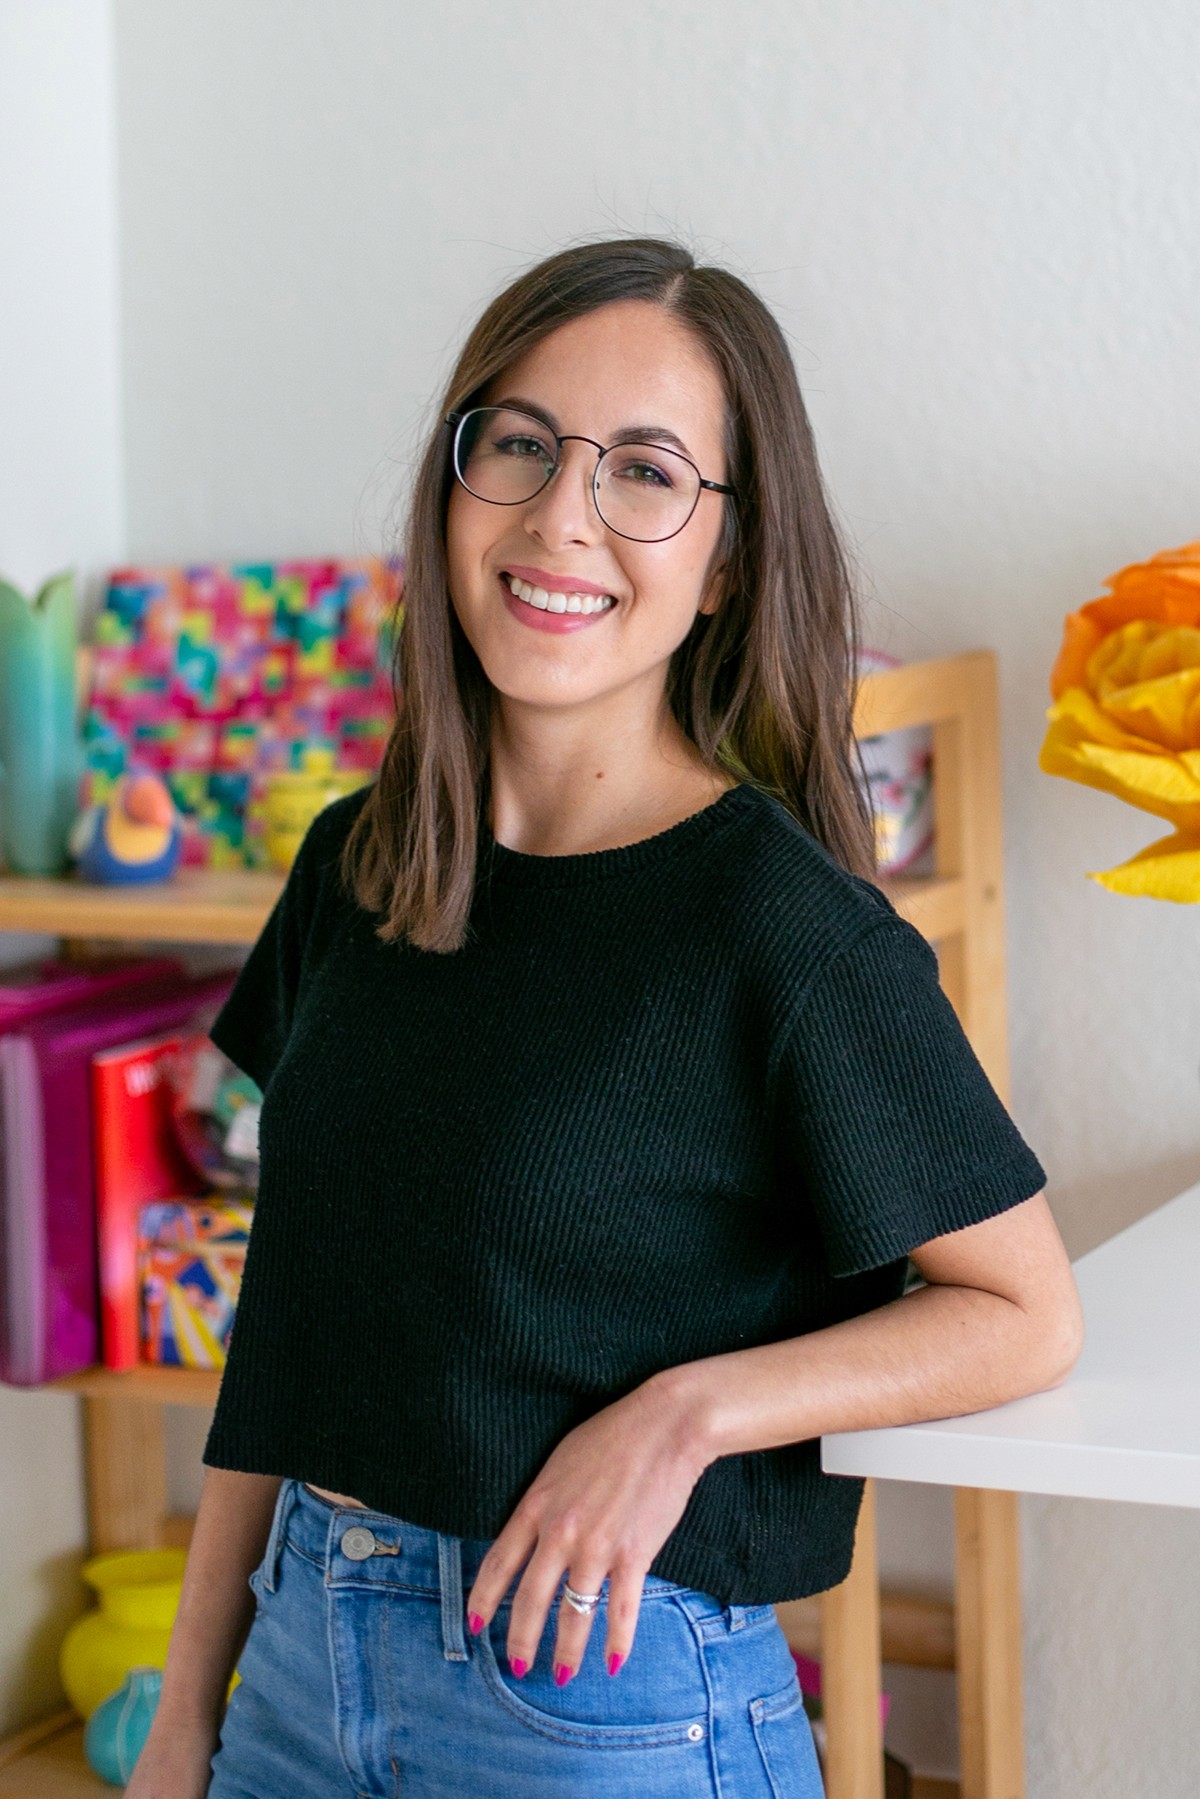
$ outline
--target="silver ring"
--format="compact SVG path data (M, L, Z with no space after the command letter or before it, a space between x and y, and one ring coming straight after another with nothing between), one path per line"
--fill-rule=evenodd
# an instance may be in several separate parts
M564 1595L571 1606L578 1612L584 1615L590 1615L595 1609L600 1600L601 1594L587 1595L576 1592L568 1582L564 1582Z

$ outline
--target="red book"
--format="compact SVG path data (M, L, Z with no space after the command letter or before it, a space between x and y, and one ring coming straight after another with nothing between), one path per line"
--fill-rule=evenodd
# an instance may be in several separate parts
M105 1367L128 1370L140 1363L140 1304L137 1242L140 1207L152 1201L196 1195L206 1190L177 1145L170 1114L170 1091L162 1075L163 1058L184 1040L176 1032L113 1048L94 1055L91 1066L96 1182L96 1213L100 1293L101 1353Z

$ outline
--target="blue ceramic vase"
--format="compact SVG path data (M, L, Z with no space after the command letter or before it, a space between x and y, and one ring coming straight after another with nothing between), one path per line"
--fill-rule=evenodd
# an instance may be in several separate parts
M161 1696L162 1674L158 1668L135 1667L128 1674L122 1686L99 1705L88 1720L84 1735L84 1749L89 1765L101 1778L115 1785L123 1785L128 1781L148 1735Z
M10 873L51 876L63 872L68 861L68 835L77 808L80 765L80 740L76 722L77 625L73 574L54 576L32 600L0 580L0 853Z

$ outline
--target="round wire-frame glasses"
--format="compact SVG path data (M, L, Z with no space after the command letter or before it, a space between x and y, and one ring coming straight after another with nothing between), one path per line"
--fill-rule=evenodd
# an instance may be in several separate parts
M490 504L526 505L547 487L561 465L563 444L572 440L587 443L598 452L591 485L596 511L605 526L629 541L664 542L686 528L705 489L738 499L734 487L706 479L687 455L658 443L622 442L608 447L578 434L556 434L545 420L514 407L477 407L449 413L444 423L453 428L452 463L455 476L466 491ZM638 509L663 514L662 495L680 494L674 507L667 506L672 528L644 533L623 528L608 517L601 499L601 484L607 458L624 457L624 469L667 470L660 486L640 476L633 484L633 491L640 490L623 521L628 526ZM476 431L475 445L484 434L483 420L506 418L535 427L527 434L513 433L545 451L553 444L553 455L507 454L502 482L490 474L486 481L476 469L476 486L469 480L463 466L465 446ZM506 496L494 490L504 485ZM514 481L521 491L513 493ZM481 491L490 484L494 491ZM685 504L681 517L673 521Z

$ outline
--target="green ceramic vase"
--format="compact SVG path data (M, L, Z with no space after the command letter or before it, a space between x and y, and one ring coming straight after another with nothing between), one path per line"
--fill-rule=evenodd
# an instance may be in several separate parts
M73 573L52 577L32 600L0 580L0 854L8 871L19 874L54 875L63 872L68 862L68 834L77 809L81 743L76 722L77 623Z

